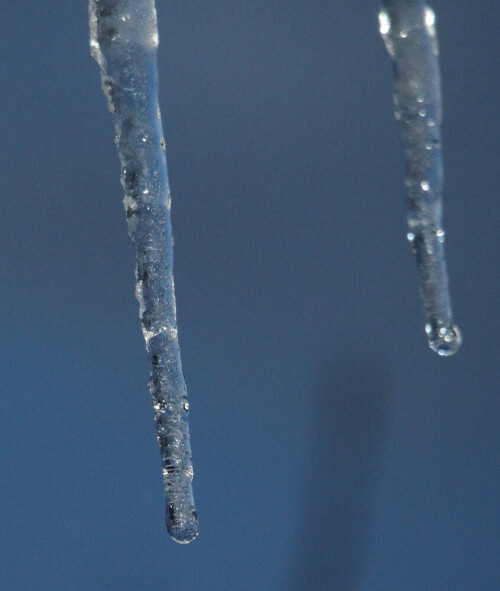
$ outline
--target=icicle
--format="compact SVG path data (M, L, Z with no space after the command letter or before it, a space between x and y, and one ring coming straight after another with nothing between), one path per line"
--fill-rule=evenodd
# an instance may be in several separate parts
M421 0L385 0L379 15L380 32L393 62L395 115L401 126L406 158L406 184L409 210L408 215L409 232L407 236L416 256L419 270L426 317L426 331L431 349L443 356L450 356L457 351L461 343L461 336L458 327L453 324L444 254L444 232L441 225L443 172L440 135L441 111L441 97L437 42L434 12Z
M125 191L124 202L129 232L136 252L136 295L139 302L141 323L151 364L149 385L155 411L155 420L162 459L166 504L166 518L168 531L176 542L188 543L198 535L198 522L193 500L192 483L193 474L188 424L188 405L177 334L173 270L173 248L170 217L170 199L164 143L158 99L158 75L156 61L158 35L154 0L89 0L91 54L100 65L103 90L108 99L116 130L116 142L122 167L121 181Z

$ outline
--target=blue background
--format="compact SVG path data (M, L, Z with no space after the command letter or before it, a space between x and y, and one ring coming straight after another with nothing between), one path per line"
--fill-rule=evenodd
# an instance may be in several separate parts
M464 346L454 358L441 359L427 348L415 261L407 244L401 144L392 109L392 68L378 31L378 1L159 0L161 98L172 192L179 333L190 398L195 494L201 522L200 538L188 547L173 544L165 530L161 470L147 385L148 367L134 296L133 251L127 234L112 126L95 63L89 56L86 1L18 2L0 5L1 264L0 355L0 590L176 590L492 591L500 589L500 447L498 270L500 37L500 10L497 1L433 0L439 31L444 99L445 224L454 313L464 335Z

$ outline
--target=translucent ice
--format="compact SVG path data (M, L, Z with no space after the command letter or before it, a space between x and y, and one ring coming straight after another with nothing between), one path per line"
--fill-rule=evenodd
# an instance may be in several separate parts
M406 159L406 184L408 203L408 238L417 259L426 318L426 331L431 349L443 356L450 356L457 351L461 343L461 336L458 327L453 324L444 251L444 232L441 227L443 175L440 132L441 114L441 97L437 42L434 12L421 0L385 0L379 15L380 32L393 62L394 70L394 93L395 115L401 127Z
M150 387L155 413L155 420L162 459L166 504L166 518L168 531L177 542L188 543L198 535L198 522L193 499L192 486L193 470L189 437L187 392L182 371L177 331L173 271L173 248L170 215L170 199L163 134L158 99L158 76L156 58L158 35L154 0L89 0L91 53L100 66L103 91L108 99L109 109L113 116L116 133L115 139L122 167L121 181L125 191L124 203L129 232L136 253L136 296L139 301L141 324L150 360Z

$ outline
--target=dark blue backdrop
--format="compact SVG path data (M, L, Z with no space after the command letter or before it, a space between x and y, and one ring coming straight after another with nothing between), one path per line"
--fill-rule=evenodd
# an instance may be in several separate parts
M452 359L439 358L427 348L415 264L406 240L402 149L392 111L390 62L378 33L378 1L159 1L161 96L172 190L179 333L190 397L196 497L201 523L200 538L188 547L177 546L166 535L160 461L147 386L148 368L133 291L133 250L127 235L112 124L88 47L87 2L21 0L0 5L0 171L2 204L0 314L2 395L0 399L0 590L5 591L171 590L310 591L493 591L500 588L500 453L498 262L499 169L500 13L497 1L433 0L438 20L444 93L445 223L454 312L464 334L463 349Z

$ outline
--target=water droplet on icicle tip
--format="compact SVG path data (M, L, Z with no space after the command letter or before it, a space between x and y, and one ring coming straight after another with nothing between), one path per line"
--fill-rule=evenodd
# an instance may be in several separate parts
M180 519L176 522L174 511L172 506L167 505L167 530L174 541L180 544L187 544L193 541L198 537L199 531L199 524L197 515L195 511L190 512L189 518Z
M462 338L461 333L457 325L443 325L433 328L430 324L426 324L425 328L429 343L429 347L440 356L447 357L454 355L460 347L462 342Z
M174 541L180 544L187 544L193 541L198 537L199 531L198 525L196 528L191 528L189 529L183 528L178 529L176 528L168 530L170 535Z

